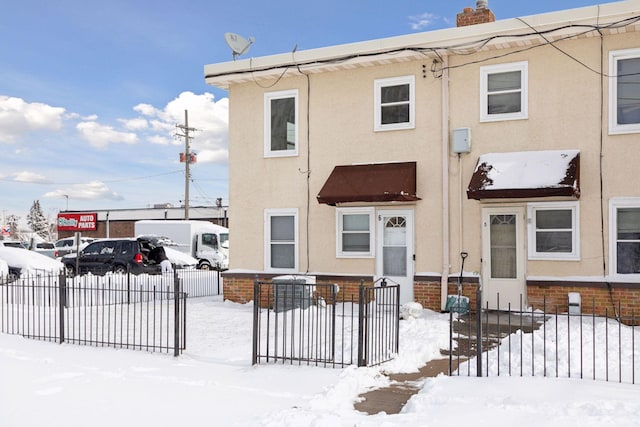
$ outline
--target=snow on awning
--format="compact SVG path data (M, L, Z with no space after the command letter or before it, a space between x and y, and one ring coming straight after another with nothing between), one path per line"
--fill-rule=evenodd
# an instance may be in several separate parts
M527 198L558 196L567 196L579 198L580 194L579 181L579 150L554 150L552 151L536 151L501 153L489 153L480 156L467 190L468 199Z
M416 195L416 162L404 162L400 163L367 164L359 165L336 166L331 173L317 196L318 202L334 206L339 203L362 202L410 202L420 200Z

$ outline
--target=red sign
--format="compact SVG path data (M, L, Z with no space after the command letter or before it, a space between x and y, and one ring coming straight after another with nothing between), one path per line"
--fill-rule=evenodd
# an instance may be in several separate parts
M97 213L59 213L57 222L58 228L57 226L58 231L64 230L71 231L97 230Z

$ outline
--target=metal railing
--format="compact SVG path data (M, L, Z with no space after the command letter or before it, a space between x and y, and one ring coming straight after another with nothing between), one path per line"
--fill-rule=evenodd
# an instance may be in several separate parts
M373 366L391 359L399 351L399 285L367 287L361 284L355 293L345 293L335 284L306 284L293 282L262 282L255 280L254 287L253 347L252 364L267 363L294 363L330 367L343 367L348 365Z
M0 332L21 335L29 338L85 345L114 347L178 354L186 348L186 301L189 291L198 296L219 294L221 290L218 271L177 270L173 273L159 275L107 274L103 276L89 275L68 277L64 274L37 274L6 277L0 277Z
M578 378L636 384L636 367L640 361L640 344L636 339L636 329L640 322L632 310L628 316L620 317L620 304L612 312L605 308L605 315L559 312L558 306L548 307L545 299L541 307L534 307L513 309L510 305L501 310L491 310L487 307L469 315L450 312L451 319L449 356L451 375L486 376L532 376ZM594 299L590 312L595 313L596 309Z

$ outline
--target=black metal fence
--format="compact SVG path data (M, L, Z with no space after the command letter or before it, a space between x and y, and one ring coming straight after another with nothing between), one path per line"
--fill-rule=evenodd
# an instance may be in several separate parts
M188 296L218 295L222 292L219 271L177 270L175 272L162 275L107 274L103 276L91 275L68 277L64 274L26 274L19 277L0 277L0 332L21 335L29 338L85 345L113 347L178 354L186 348L186 300Z
M336 284L310 284L292 280L279 281L275 280L267 282L254 281L253 351L252 364L267 363L293 363L332 367L343 367L348 365L371 366L390 360L399 351L399 285L367 287L361 284L354 293L342 292Z
M559 312L558 307L547 307L545 300L542 307L522 309L522 302L517 310L509 306L501 310L481 309L472 314L450 311L451 318L449 360L451 375L486 376L533 376L578 378L636 384L636 366L640 366L640 344L636 339L636 330L640 321L632 310L629 316L620 317L620 304L615 311L606 309L604 315ZM591 312L596 313L595 301L591 301Z

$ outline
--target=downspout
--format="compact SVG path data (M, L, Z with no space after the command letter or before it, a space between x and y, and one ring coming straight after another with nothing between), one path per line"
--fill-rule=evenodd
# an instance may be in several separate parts
M442 92L442 172L442 257L441 294L441 310L445 309L448 290L448 279L450 267L450 240L449 217L449 87L448 64L448 56L442 56L442 74L441 78Z

